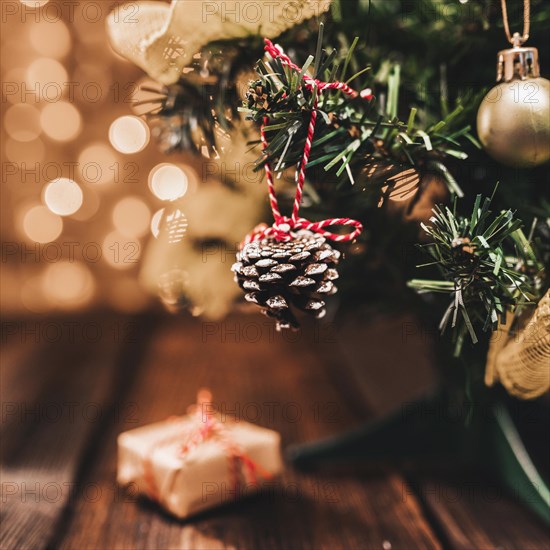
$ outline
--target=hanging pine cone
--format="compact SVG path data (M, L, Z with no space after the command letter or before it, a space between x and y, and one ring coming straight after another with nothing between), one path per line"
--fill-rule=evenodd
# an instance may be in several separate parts
M324 237L306 230L300 230L294 234L294 238L287 242L279 242L272 237L267 237L247 245L237 255L237 261L232 267L239 285L246 293L245 300L260 305L264 314L276 320L278 330L285 328L297 329L299 324L291 307L312 314L317 318L322 318L326 312L323 297L336 293L337 289L333 282L339 277L336 268L341 254L327 243Z

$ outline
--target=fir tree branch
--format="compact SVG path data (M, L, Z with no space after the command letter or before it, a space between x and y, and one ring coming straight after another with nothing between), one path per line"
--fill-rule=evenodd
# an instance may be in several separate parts
M386 167L397 164L403 170L429 166L430 170L441 175L452 193L462 196L462 191L442 161L448 155L463 159L468 155L458 149L462 138L474 139L468 126L453 130L452 121L464 110L460 104L443 120L426 128L415 122L417 108L411 110L407 124L397 118L399 89L399 68L397 65L388 80L388 100L384 109L377 107L374 98L351 98L338 91L325 91L317 109L319 115L312 146L309 168L321 166L323 170L316 172L316 179L360 181L366 185L365 167L371 165ZM259 126L267 118L270 122L264 127L269 139L269 147L258 160L256 170L261 170L267 161L279 171L298 163L303 153L307 130L307 123L313 107L313 94L302 78L312 63L325 69L325 73L332 76L343 62L340 80L344 79L357 43L356 39L343 59L331 52L322 51L323 59L313 61L310 55L302 68L287 67L279 59L259 60L256 66L257 79L251 82L247 97L239 111Z
M491 199L478 195L470 217L456 216L456 200L452 211L447 207L435 207L429 225L422 224L423 229L433 241L421 248L434 259L429 265L437 266L442 278L438 280L415 279L408 282L409 286L421 293L442 293L451 295L451 300L440 323L442 332L451 327L454 339L457 344L456 353L460 353L460 345L464 333L469 332L472 342L477 343L477 330L495 330L500 322L504 323L507 315L524 305L536 302L544 292L544 266L533 245L526 237L521 228L522 224L509 209L493 216L490 210Z

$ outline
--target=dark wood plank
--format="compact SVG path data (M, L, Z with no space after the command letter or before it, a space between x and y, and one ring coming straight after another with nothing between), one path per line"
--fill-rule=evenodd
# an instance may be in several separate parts
M403 500L405 482L395 471L379 471L372 473L352 468L305 475L288 468L272 493L260 495L183 522L172 519L148 501L120 491L114 484L116 465L116 435L137 425L122 418L120 423L111 422L97 450L97 457L81 481L82 486L93 485L100 489L101 497L95 501L79 493L55 544L61 548L291 548L347 548L440 548L414 496ZM240 417L277 430L282 434L283 445L317 439L346 429L360 420L352 411L347 399L334 385L332 375L320 359L318 340L312 332L305 332L292 344L288 337L272 334L268 323L255 317L236 316L216 325L173 318L158 330L143 360L144 367L136 370L132 389L123 399L136 405L139 426L181 413L194 401L197 388L204 386L211 387L217 406L236 411ZM324 351L333 344L325 341Z
M172 320L159 332L145 356L141 353L148 335L116 333L112 320L103 324L104 339L95 343L63 339L51 343L16 333L3 341L0 395L3 403L2 440L2 548L80 547L159 548L385 548L439 547L438 536L450 548L549 548L548 531L516 502L484 481L413 475L414 487L393 471L368 471L357 468L304 475L288 469L273 495L261 495L183 523L174 520L150 503L115 487L116 433L184 411L200 385L212 387L219 406L237 412L241 417L280 430L285 444L319 438L342 430L365 416L368 408L376 409L376 402L365 406L362 388L380 376L374 369L382 367L396 373L401 321L394 319L372 331L362 328L345 344L358 355L352 373L342 372L341 351L331 334L305 332L294 344L271 332L260 320L261 338L256 343L252 317L235 317L220 325ZM77 418L85 404L92 403L110 416L100 422L62 420L51 422L56 407L45 410L46 404L75 403L72 408ZM409 343L405 350L415 349L414 364L426 363L421 346ZM296 410L297 403L302 417L291 419L288 415ZM368 370L363 378L360 355ZM387 386L379 380L381 391Z
M462 550L471 549L550 549L550 534L540 521L497 484L467 472L453 471L449 468L445 473L419 472L418 468L407 477L412 483L404 486L403 499L412 497L421 501L432 526L446 546ZM345 335L345 349L349 350L348 358L357 386L377 415L412 401L421 391L430 388L430 373L434 359L430 353L430 339L434 336L411 317L388 317L375 322L371 330L360 323L348 323L342 330ZM368 363L374 364L377 368L368 367Z
M93 318L25 320L18 322L18 330L9 336L5 342L8 356L2 365L3 416L1 425L2 439L2 498L0 544L2 548L45 548L54 535L57 523L74 495L77 473L90 441L112 410L113 382L117 351L123 344L124 336L111 330L126 327L125 320L112 318L107 325L104 316ZM94 331L98 326L102 333Z
M472 474L463 476L433 475L422 476L413 483L416 495L420 495L433 515L433 519L439 524L448 546L458 550L478 549L487 550L495 549L518 550L547 550L550 546L550 532L545 526L499 485L491 483Z

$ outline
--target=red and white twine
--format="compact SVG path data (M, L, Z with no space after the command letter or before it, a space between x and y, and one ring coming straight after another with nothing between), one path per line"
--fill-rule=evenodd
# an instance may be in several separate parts
M259 224L245 240L244 245L272 236L278 241L290 241L293 237L290 231L305 229L321 235L325 238L338 242L352 241L362 232L363 226L359 221L348 218L333 218L317 222L311 222L299 216L306 174L306 170L311 151L318 113L317 109L319 93L328 89L336 89L351 97L357 97L358 93L346 84L338 81L327 83L304 74L303 79L304 84L314 95L313 107L307 132L303 155L298 172L296 191L291 217L286 217L281 214L276 196L272 169L268 161L264 164L268 188L270 204L274 219L274 224L270 228L265 224ZM274 59L279 58L284 64L293 69L301 71L280 48L265 38L265 51ZM354 227L353 232L346 234L339 234L328 231L324 228L337 225ZM268 144L265 133L265 129L269 121L269 117L264 117L261 129L261 139L263 151L267 150Z
M183 422L185 433L172 434L154 442L143 460L144 480L148 495L157 502L161 500L160 492L155 478L153 467L153 453L158 449L182 441L179 450L179 456L183 459L194 449L210 439L219 443L226 453L228 464L228 472L232 487L232 492L236 497L242 475L247 485L258 485L258 475L268 480L272 475L251 459L243 450L240 445L233 440L223 422L215 417L210 407L205 407L212 402L212 396L208 390L203 389L198 392L197 403L190 408L191 415L195 417L196 424L194 428L189 431L189 421L187 417L172 417L168 420ZM171 492L173 488L169 488L167 494Z

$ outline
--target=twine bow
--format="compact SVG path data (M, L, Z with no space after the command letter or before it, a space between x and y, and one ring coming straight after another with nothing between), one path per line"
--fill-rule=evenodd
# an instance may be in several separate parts
M304 73L303 78L304 86L314 94L314 100L304 150L297 177L296 193L291 217L282 216L279 208L274 186L273 172L268 161L265 165L265 170L268 187L270 204L274 219L274 224L270 228L265 224L260 224L247 236L244 245L267 237L272 236L278 241L288 241L292 239L291 231L305 229L321 235L326 238L338 242L352 241L362 232L363 226L359 221L348 218L333 218L317 222L312 222L299 216L307 165L309 160L318 113L317 109L319 94L325 90L336 89L351 97L357 97L358 93L343 82L323 82ZM266 38L265 43L265 51L274 59L278 58L287 66L300 72L301 71L279 47ZM350 234L337 234L324 229L332 226L350 226L355 228ZM265 128L270 120L266 115L261 128L261 136L262 148L265 153L268 145L265 133Z
M247 484L258 485L258 474L267 479L271 478L272 474L253 461L231 437L225 425L214 414L211 407L205 406L212 403L212 396L210 391L206 389L200 389L197 395L197 403L187 410L194 418L196 426L189 431L188 417L169 417L170 422L185 420L185 432L173 434L154 442L143 460L144 478L149 496L160 503L161 499L160 492L154 476L152 456L157 449L182 441L177 453L181 459L185 458L189 452L207 441L212 440L219 442L226 452L228 463L228 467L234 495L236 496L242 474ZM175 476L171 480L167 493L171 494Z

